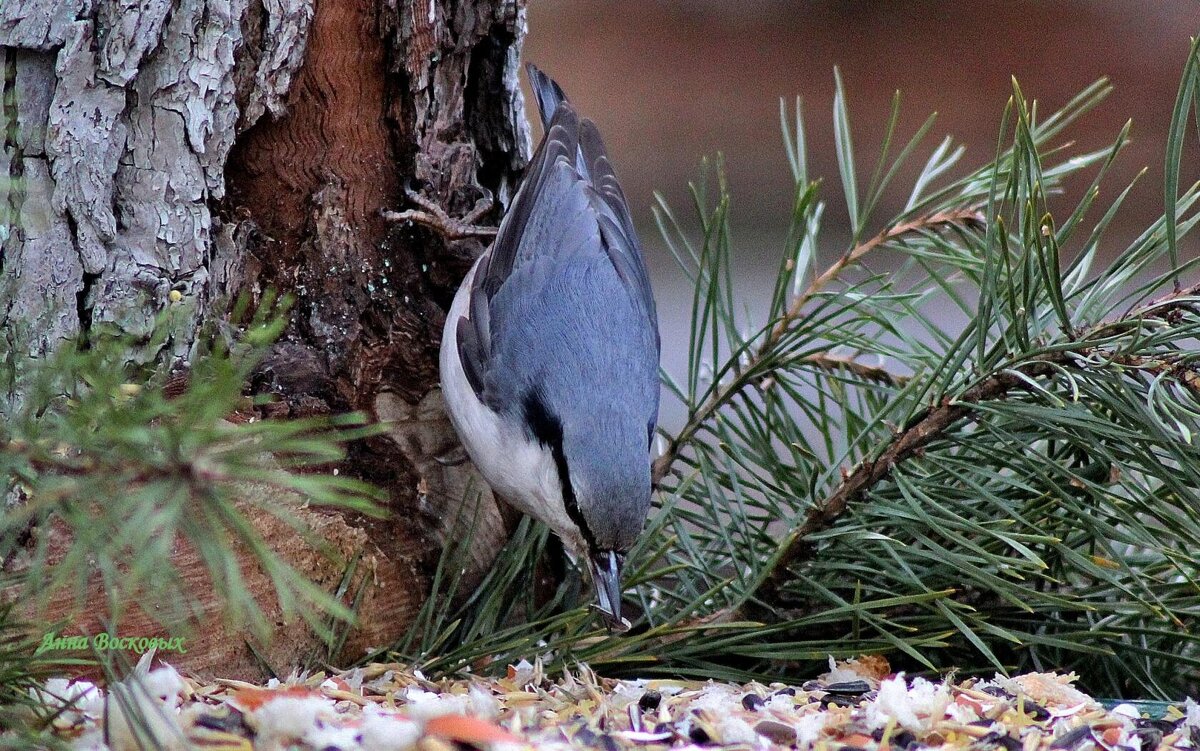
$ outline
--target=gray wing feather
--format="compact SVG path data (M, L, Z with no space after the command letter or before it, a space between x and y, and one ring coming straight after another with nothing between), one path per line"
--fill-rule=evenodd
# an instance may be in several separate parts
M614 315L612 341L603 346L620 350L627 340L633 347L653 347L643 355L613 351L613 356L657 361L659 337L652 293L628 207L595 125L579 118L558 85L531 65L529 71L546 130L508 214L504 218L494 244L477 267L470 294L469 318L458 321L456 332L459 355L469 382L479 398L499 408L511 408L523 389L539 388L537 371L544 366L529 354L530 342L507 340L503 337L530 339L529 321L541 317L547 327L570 326L572 316L580 316L579 301L569 299L589 283L588 295L628 295L631 320L624 315L598 310L597 315ZM598 279L577 279L580 269L594 269L595 255L608 260L616 274L612 287ZM650 373L637 375L652 389L656 412L656 367ZM604 299L595 299L588 303L604 305ZM515 347L526 355L514 357ZM504 371L503 375L492 372L498 366Z
M651 320L656 320L655 308L647 270L644 265L641 248L636 235L627 202L608 158L605 147L596 126L590 120L584 120L580 126L579 145L582 157L588 165L594 189L602 199L606 211L598 211L601 227L605 229L606 249L622 277L628 284L637 304Z
M488 353L475 325L476 320L465 318L459 318L455 329L457 348L466 379L477 396L482 394L484 389L484 369L487 365Z
M547 133L530 163L527 173L510 210L502 222L497 236L489 252L491 259L488 273L481 276L477 274L476 280L490 299L511 273L523 248L526 256L530 253L529 244L523 241L531 222L543 221L554 216L555 207L552 202L559 197L545 190L544 183L554 174L554 166L561 160L569 163L577 148L578 119L571 107L562 107L556 117L555 123Z
M551 166L577 149L568 127L556 126L549 131L532 158L523 182L490 250L484 255L476 269L470 292L469 318L460 320L456 327L456 337L460 359L469 382L478 397L482 398L490 351L491 328L490 301L508 278L517 264L523 238L534 214L534 207L542 193L542 184L552 172Z

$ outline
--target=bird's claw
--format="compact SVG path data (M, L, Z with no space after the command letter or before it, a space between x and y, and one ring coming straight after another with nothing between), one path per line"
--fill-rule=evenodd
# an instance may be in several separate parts
M406 221L415 223L435 231L448 240L494 237L498 228L475 223L493 207L493 200L490 192L484 189L484 195L478 199L470 211L459 219L451 218L441 206L410 187L406 187L404 191L407 199L420 208L401 211L384 210L382 214L385 220L397 222Z

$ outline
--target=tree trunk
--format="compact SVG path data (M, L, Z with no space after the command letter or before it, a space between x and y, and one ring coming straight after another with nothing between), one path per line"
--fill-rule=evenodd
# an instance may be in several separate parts
M129 353L131 360L185 372L202 326L219 321L229 299L270 289L295 296L289 326L254 380L255 391L279 394L278 417L361 410L398 423L389 436L356 445L343 469L387 489L393 514L383 521L313 516L313 522L339 530L336 547L360 547L376 564L360 614L365 625L347 642L345 656L401 635L427 593L429 571L467 487L485 488L467 464L450 468L436 459L457 446L437 391L437 350L445 311L460 279L482 247L476 240L445 242L421 229L386 224L380 211L403 208L409 184L456 216L487 194L498 198L489 219L495 222L530 149L518 79L518 56L525 24L522 0L5 0L0 3L0 138L0 332L26 356L41 357L65 339L88 336L104 328L132 334L145 343ZM240 646L232 655L189 649L185 666L252 676L258 663ZM487 565L505 535L503 519L490 495L480 505L483 538L475 549L475 571ZM264 530L274 545L321 581L338 578L292 550L287 529ZM169 337L154 349L148 335L168 305L177 307ZM0 410L20 405L21 382L0 386ZM274 653L285 666L291 651Z

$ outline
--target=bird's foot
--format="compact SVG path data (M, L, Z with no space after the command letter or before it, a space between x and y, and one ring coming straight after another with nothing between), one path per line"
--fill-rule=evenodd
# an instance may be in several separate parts
M438 233L448 240L459 240L471 238L490 238L496 235L498 228L475 223L493 207L493 200L490 192L486 192L463 217L457 219L450 217L442 207L413 189L406 187L405 194L409 201L420 208L401 211L384 210L382 214L385 220L399 222L406 221L422 225Z

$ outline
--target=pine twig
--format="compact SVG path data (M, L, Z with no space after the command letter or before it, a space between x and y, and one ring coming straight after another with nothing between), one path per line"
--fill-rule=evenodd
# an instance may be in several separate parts
M912 379L908 376L903 376L892 372L881 366L867 365L852 358L833 355L825 353L814 353L804 357L799 361L811 367L829 372L846 371L861 379L878 383L891 387L902 387Z
M860 500L873 486L889 477L896 465L920 453L934 440L959 421L974 412L974 405L1001 398L1011 391L1025 387L1028 379L1044 377L1065 368L1078 368L1080 358L1096 352L1097 348L1089 345L1089 339L1111 326L1150 316L1171 322L1173 313L1190 304L1180 299L1200 294L1200 284L1171 293L1114 321L1098 325L1078 340L1078 347L1030 359L1022 364L990 375L952 400L947 398L909 423L876 459L863 462L846 474L836 489L808 512L803 523L790 533L785 549L776 559L763 585L765 597L772 598L777 594L789 567L812 554L814 549L806 541L809 536L829 528L846 512L852 503ZM1116 355L1107 360L1113 364L1156 373L1178 373L1180 366L1163 358L1152 359L1131 355ZM1200 399L1200 378L1190 370L1179 374L1180 382Z
M811 282L806 290L794 298L786 311L773 328L758 350L757 359L761 358L777 345L779 341L803 311L804 306L830 283L839 277L843 270L855 263L869 252L891 240L912 232L944 226L982 226L985 220L983 213L977 208L961 208L932 213L886 228L876 235L851 249Z
M678 432L652 466L652 482L656 485L667 475L686 442L692 438L703 423L734 395L747 385L740 375L752 370L769 355L800 316L806 304L844 271L874 249L911 232L947 226L980 226L985 218L977 208L961 208L937 212L890 226L876 235L852 248L812 281L805 290L794 298L762 343L747 362L740 364L728 385L716 391L697 409L683 429ZM803 358L809 364L826 370L845 369L865 378L898 386L902 378L880 369L822 353Z

